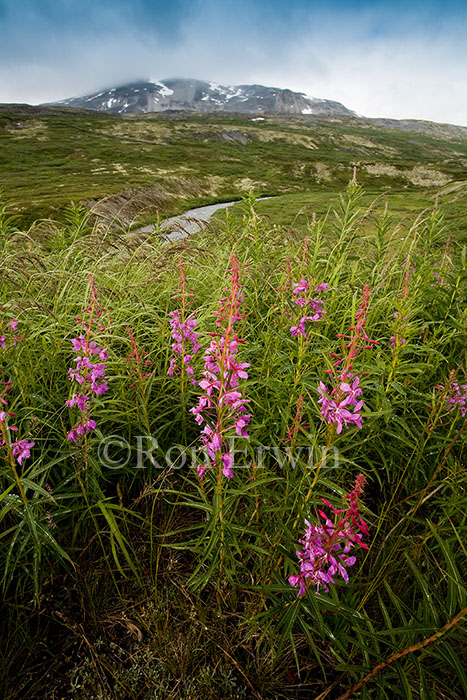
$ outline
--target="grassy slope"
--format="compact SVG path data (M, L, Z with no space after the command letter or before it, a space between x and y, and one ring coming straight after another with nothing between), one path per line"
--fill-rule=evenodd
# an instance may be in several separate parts
M26 222L52 214L71 201L94 200L129 189L149 188L157 198L147 201L149 209L167 213L177 212L198 203L236 197L251 189L260 194L309 192L328 201L330 193L339 191L347 181L353 164L358 166L359 180L371 194L387 190L398 195L400 202L412 201L416 209L432 203L434 192L448 184L465 181L467 166L467 140L457 136L443 138L427 134L378 128L368 123L339 123L270 117L261 122L234 115L164 115L124 118L112 115L61 109L25 108L22 113L17 106L4 106L0 111L0 186L5 196L17 202Z

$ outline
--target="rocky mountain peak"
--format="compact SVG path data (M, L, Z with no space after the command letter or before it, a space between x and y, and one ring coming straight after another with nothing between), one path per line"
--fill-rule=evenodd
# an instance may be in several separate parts
M266 113L291 114L295 115L304 114L323 116L355 116L355 113L338 102L309 96L292 90L256 85L221 85L214 82L183 78L171 78L162 80L141 81L92 94L63 100L50 104L91 109L122 114L130 114L160 112L170 110L191 110L205 112L216 111L259 114Z

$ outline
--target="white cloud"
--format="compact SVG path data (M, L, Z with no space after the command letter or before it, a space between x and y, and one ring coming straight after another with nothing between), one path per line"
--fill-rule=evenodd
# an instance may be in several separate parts
M323 43L319 46L319 54L326 71L314 70L313 61L309 59L317 49L317 42L312 42L295 50L287 70L282 69L280 73L281 87L286 80L289 87L340 101L359 113L372 117L415 118L455 123L467 125L467 70L464 47L444 37L432 42L420 36L407 41L391 38L376 42L366 42L333 48Z
M247 2L225 5L206 0L179 25L175 35L158 36L151 26L144 28L123 24L109 11L98 33L95 26L87 32L61 36L56 30L45 37L33 39L32 29L25 24L23 42L35 41L34 50L4 52L0 67L0 102L24 101L38 103L91 92L145 77L194 77L230 84L254 82L302 91L315 96L337 100L365 116L427 119L467 125L467 66L466 23L462 17L439 21L436 26L422 22L419 14L406 12L398 23L386 12L315 14L304 6L286 18L274 14L273 9L260 22L261 12L246 13Z

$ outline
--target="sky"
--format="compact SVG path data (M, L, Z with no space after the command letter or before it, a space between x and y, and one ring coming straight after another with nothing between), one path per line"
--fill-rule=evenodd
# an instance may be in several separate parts
M0 0L0 102L24 102L35 104L84 95L138 80L183 77L211 80L225 85L254 83L295 90L316 97L337 100L363 116L424 119L467 126L467 0L253 0L48 0Z

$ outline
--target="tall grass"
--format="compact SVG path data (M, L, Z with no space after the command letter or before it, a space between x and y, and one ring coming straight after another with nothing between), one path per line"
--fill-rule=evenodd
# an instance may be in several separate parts
M362 206L362 190L353 180L341 197L338 207L324 219L310 220L306 239L289 228L286 233L258 215L251 197L243 202L243 217L224 216L188 241L167 245L149 235L144 240L91 222L80 207L69 207L66 224L43 221L25 232L14 229L5 209L0 244L0 302L2 327L15 317L22 340L0 353L1 380L12 384L5 398L21 437L36 444L14 475L6 450L0 477L2 592L5 612L2 649L4 697L50 697L59 684L73 698L342 697L359 682L360 698L461 698L467 694L467 680L462 661L461 630L467 597L461 571L465 563L465 412L460 398L466 372L466 249L451 243L439 208L418 217L403 242L387 211ZM234 326L240 360L250 365L240 384L251 418L248 438L236 436L233 478L223 477L216 451L212 469L199 449L199 427L190 412L203 390L185 374L169 373L173 357L170 319L180 307L180 263L203 351L222 332L216 322L219 300L227 297L232 256L239 262L240 315ZM306 520L319 524L324 500L341 510L359 472L367 479L358 507L369 527L368 550L359 549L347 584L337 576L328 591L309 585L301 597L287 581L300 570L295 553ZM76 444L66 438L76 418L65 405L72 391L67 374L75 356L71 342L92 296L91 278L106 320L98 344L110 348L105 370L109 391L92 399L97 428ZM360 378L361 426L346 424L340 432L321 413L319 382L337 388L342 367ZM291 334L300 313L293 287L301 280L329 286L320 293L324 314L306 324L306 336ZM364 328L349 359L364 288L368 289ZM37 661L44 653L51 659L55 678L43 678ZM203 352L190 360L198 383L203 377Z

